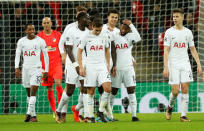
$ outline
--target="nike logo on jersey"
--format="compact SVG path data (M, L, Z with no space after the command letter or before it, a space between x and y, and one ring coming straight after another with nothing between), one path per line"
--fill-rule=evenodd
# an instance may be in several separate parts
M127 43L123 44L116 44L116 49L123 49L128 48L128 47Z
M172 47L177 48L185 48L186 46L186 44L184 43L176 43L178 42L174 43L174 46Z

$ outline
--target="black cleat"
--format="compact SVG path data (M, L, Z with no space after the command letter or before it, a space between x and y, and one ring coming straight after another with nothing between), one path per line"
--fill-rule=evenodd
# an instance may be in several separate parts
M98 111L98 117L100 118L101 122L107 123L105 122L107 122L104 116L103 112Z
M118 121L120 120L114 118L113 117L112 122Z
M88 118L87 121L89 123L96 123L94 116L93 118Z
M30 122L31 120L31 115L27 114L26 115L24 122Z
M135 117L132 117L132 122L136 122L139 121L139 118Z
M180 116L180 121L183 122L190 122L192 120L189 120L186 116L182 116L181 118Z

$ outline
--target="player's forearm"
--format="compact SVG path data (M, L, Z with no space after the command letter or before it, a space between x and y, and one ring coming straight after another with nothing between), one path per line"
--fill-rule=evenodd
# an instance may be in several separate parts
M79 48L78 49L78 53L77 51L78 55L77 53L79 67L80 67L84 66L82 64L82 54L83 50Z
M16 51L15 60L15 68L19 68L20 58L21 52L17 47Z
M169 51L169 47L165 46L164 49L164 67L168 67L168 59Z
M138 42L142 40L141 39L140 35L138 31L133 24L130 24L129 26L132 32L133 33L134 33L136 38L138 38Z
M201 66L198 54L195 47L193 46L194 47L190 47L190 50L192 55L196 62L198 66Z
M61 54L65 53L64 50L64 45L65 41L63 36L61 36L60 40L58 45L60 53Z
M111 42L111 53L113 64L113 66L116 66L116 62L117 58L116 52L115 43L113 42Z
M69 45L67 45L65 46L66 52L67 53L69 58L70 58L71 62L74 63L76 61L72 52L72 49L73 47Z
M42 50L44 58L45 64L45 72L48 72L49 68L49 58L48 53L46 49L46 48Z

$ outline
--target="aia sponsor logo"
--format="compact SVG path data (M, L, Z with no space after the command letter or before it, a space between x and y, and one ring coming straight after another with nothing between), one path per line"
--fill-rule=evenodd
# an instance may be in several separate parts
M103 49L103 45L93 45L90 47L90 51L102 51Z
M172 47L177 48L185 48L186 46L186 44L184 43L176 43L178 42L174 43L174 46Z
M128 48L128 47L127 43L123 44L116 44L116 49L123 49Z
M36 55L35 51L25 51L24 54L24 56L36 56Z

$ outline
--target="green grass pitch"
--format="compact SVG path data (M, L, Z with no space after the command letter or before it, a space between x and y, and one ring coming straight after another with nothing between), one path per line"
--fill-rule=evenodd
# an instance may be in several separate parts
M173 119L169 121L165 120L164 113L156 113L152 114L139 114L137 115L141 121L137 122L131 122L131 114L114 114L115 118L119 119L121 121L116 122L102 123L78 123L74 122L72 114L68 114L67 117L67 122L62 124L57 124L51 114L48 115L42 114L37 115L38 121L37 123L24 123L23 121L25 116L23 115L0 115L0 131L42 131L96 131L204 131L204 113L190 113L188 114L188 118L192 120L191 122L180 122L179 118L181 114L175 113L173 114L172 118Z

